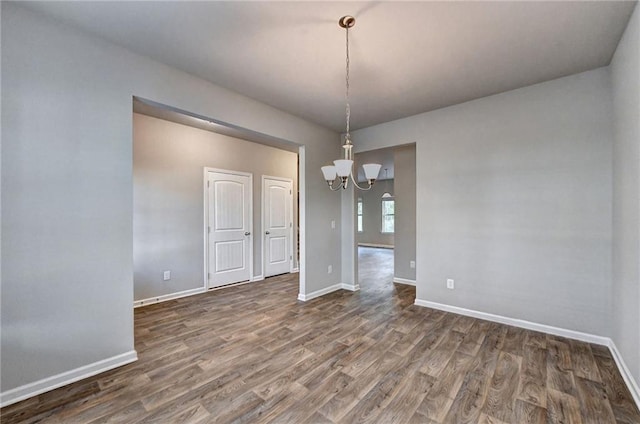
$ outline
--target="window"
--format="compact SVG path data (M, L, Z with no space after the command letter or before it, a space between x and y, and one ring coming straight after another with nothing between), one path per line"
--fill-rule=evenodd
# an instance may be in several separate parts
M358 198L357 203L357 231L359 232L363 232L363 200L360 198Z
M395 205L394 198L388 193L384 193L382 197L382 220L381 233L394 233L394 225L395 217L394 213Z

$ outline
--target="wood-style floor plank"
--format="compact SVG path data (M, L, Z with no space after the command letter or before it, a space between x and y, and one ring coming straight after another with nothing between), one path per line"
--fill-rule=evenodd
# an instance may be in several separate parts
M518 398L522 400L544 408L546 407L546 382L547 378L546 357L546 349L538 347L540 344L527 346L523 353L522 366L520 374L520 382L518 392Z
M573 396L550 388L547 392L547 422L551 424L581 424L590 422L583 419L578 400Z
M413 305L416 288L393 283L393 256L385 249L361 249L361 292L338 291L305 303L297 301L298 283L297 274L274 277L261 282L213 291L204 294L135 309L135 340L139 361L1 409L1 423L38 423L73 424L96 423L261 423L330 424L334 423L507 424L577 424L600 423L639 424L640 414L607 348Z
M617 422L620 424L633 424L638 422L637 411L636 407L629 395L628 390L619 376L614 360L609 356L595 355L594 351L594 357L604 384L603 386Z
M495 370L491 379L490 385L486 400L483 407L483 411L489 415L503 421L508 420L515 415L514 411L521 367L521 357L504 351L500 353Z

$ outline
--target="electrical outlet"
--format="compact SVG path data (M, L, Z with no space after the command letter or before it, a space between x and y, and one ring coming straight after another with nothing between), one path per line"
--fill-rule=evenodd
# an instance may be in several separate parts
M416 265L415 261L411 260L413 261L410 261L410 268L415 269Z
M163 280L166 281L170 280L171 278L171 271L167 270L169 271L164 271L163 276Z
M452 279L448 279L446 280L447 288L453 290L454 288L454 280Z
M328 268L328 274L331 274L332 272L332 265L329 265Z
M335 220L332 220L331 223L331 228L334 229L336 228L336 224Z

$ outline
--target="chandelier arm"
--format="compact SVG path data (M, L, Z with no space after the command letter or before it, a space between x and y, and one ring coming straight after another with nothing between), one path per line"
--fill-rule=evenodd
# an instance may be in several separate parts
M332 181L328 183L329 187L331 191L337 191L343 188L343 185L342 178L337 178ZM339 183L334 189L334 184L336 181L337 179L339 182Z
M356 188L362 191L368 191L372 189L373 184L369 183L368 187L364 188L359 186L354 177L353 172L350 175L351 179L353 183Z

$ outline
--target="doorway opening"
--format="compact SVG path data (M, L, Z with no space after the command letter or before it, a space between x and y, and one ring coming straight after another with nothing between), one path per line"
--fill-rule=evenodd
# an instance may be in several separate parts
M372 290L379 292L394 292L394 284L404 284L415 285L416 239L415 197L416 193L415 157L416 145L412 144L358 153L354 156L357 163L381 163L382 167L377 181L369 191L355 191L355 234L357 261L357 280L362 291ZM358 181L364 181L364 175L358 175Z
M370 163L381 163L382 167L375 183L370 190L366 191L355 190L356 200L356 237L358 265L358 283L361 290L369 290L382 291L393 287L394 267L395 223L394 172L393 148L355 154L355 160L357 164ZM358 175L359 182L364 180L364 175Z
M133 97L134 232L134 306L140 306L186 296L229 285L264 280L265 253L270 255L272 267L267 266L267 275L295 272L301 267L298 250L304 248L304 238L294 243L301 226L299 208L304 208L304 188L298 168L305 150L297 144L223 123L147 100ZM280 190L274 188L267 197L271 208L267 217L272 226L267 230L263 227L263 179L279 180ZM274 266L285 263L287 269ZM271 245L265 249L265 242Z

